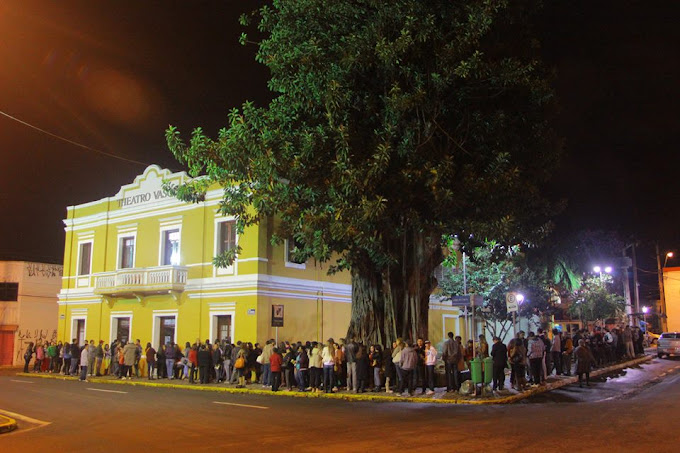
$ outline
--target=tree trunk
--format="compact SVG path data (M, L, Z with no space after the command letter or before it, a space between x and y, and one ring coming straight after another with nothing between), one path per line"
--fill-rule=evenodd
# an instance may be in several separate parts
M427 235L421 232L407 231L401 240L386 244L396 261L382 269L377 269L370 259L366 256L352 266L352 312L347 337L369 344L379 344L389 347L398 337L414 340L418 338L428 339L429 298L437 283L433 275L434 269L441 263L442 255L439 236L435 234Z

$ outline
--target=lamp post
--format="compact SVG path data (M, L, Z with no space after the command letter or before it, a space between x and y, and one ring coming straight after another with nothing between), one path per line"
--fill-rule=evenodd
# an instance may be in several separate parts
M513 325L514 335L516 338L517 334L517 312L513 310ZM518 305L518 311L519 309L520 304L521 305L525 298L523 294L519 293L515 294L515 299ZM520 323L521 321L521 315L520 317Z
M643 317L643 321L645 325L645 332L649 331L648 330L646 318L648 311L649 313L649 308L648 306L644 306L642 307Z
M597 274L599 274L601 286L604 287L605 283L604 276L606 274L611 274L613 270L611 266L608 265L604 266L596 265L593 267L593 271ZM602 328L606 323L604 320L603 323Z
M661 320L661 327L663 331L667 331L667 315L665 294L665 290L663 278L663 269L666 265L669 258L674 258L674 252L668 252L665 254L665 258L663 267L661 265L659 247L658 242L656 245L656 249L658 272L659 289L661 305L661 312L660 316Z

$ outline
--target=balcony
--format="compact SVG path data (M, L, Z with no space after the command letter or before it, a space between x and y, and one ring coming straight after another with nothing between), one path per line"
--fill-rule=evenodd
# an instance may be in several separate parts
M122 269L112 272L95 274L95 284L94 293L105 296L114 297L135 297L139 299L144 296L169 293L175 296L184 291L187 281L188 268L181 266L158 266L160 267Z

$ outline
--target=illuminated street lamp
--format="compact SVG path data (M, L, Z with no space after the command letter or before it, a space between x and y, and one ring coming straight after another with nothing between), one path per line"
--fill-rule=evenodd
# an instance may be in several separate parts
M649 311L649 307L647 306L643 306L642 309L643 315L643 319L645 326L645 332L648 331L646 317Z
M659 246L657 242L656 247L657 266L658 276L658 281L661 304L660 318L662 330L666 331L668 326L667 323L667 311L665 293L664 280L663 269L666 265L668 258L674 258L674 253L669 251L665 255L664 265L661 266Z
M673 258L674 257L674 253L671 251L669 251L668 253L667 251L664 262L664 266L662 267L666 267L667 262L669 258Z
M513 329L515 337L517 336L517 312L513 310L512 315ZM524 295L520 293L515 293L515 299L517 303L518 307L518 312L520 306L525 299ZM520 320L521 322L521 318L520 316Z
M604 282L604 274L611 274L612 272L612 267L610 266L605 266L603 269L601 266L597 265L593 267L593 271L598 274L599 274L601 282Z

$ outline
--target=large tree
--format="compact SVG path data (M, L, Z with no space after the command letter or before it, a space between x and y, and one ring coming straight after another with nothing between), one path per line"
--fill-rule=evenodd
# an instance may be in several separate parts
M243 25L257 24L256 38L243 34L242 43L257 43L256 59L270 69L273 100L264 108L248 103L230 113L228 126L211 139L198 127L187 144L174 127L167 131L167 144L180 161L188 165L192 174L207 177L176 190L183 199L197 200L210 181L225 186L221 212L237 216L239 229L275 215L279 220L274 242L292 235L296 241L298 258L312 257L321 262L332 260L331 272L349 268L352 282L352 314L347 336L384 344L398 337L427 336L429 297L436 283L432 272L442 259L441 238L444 233L467 230L482 236L509 239L549 210L541 196L539 186L546 180L558 157L557 146L545 119L554 98L537 56L539 50L531 28L536 1L448 0L337 0L274 0L242 20ZM219 265L234 259L232 255L215 258Z

